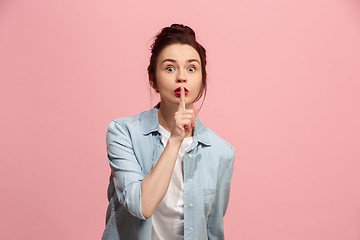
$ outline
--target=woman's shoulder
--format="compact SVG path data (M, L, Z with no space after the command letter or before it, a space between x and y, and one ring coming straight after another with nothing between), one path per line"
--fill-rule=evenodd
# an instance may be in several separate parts
M233 145L226 140L220 136L215 132L209 128L204 125L202 126L203 128L204 134L206 137L208 143L211 147L213 149L217 152L221 153L223 155L228 155L232 159L235 153L235 149Z
M233 145L223 138L221 137L216 133L212 130L208 128L207 129L208 133L211 137L212 141L214 141L214 144L219 144L223 147L230 151L234 151L235 149Z
M154 108L149 110L144 111L132 116L122 117L116 118L110 121L109 126L110 127L116 125L127 128L137 127L141 127L140 126L145 119L145 122L150 120L151 117L154 117Z
M227 141L212 130L206 127L204 129L204 135L206 135L207 142L209 146L205 148L207 152L207 161L211 161L211 165L215 167L219 173L222 173L220 175L226 171L226 169L233 169L235 158L235 150L234 146Z

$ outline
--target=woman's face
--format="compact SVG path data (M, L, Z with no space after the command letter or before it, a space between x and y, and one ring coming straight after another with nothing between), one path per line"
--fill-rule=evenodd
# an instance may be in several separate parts
M184 86L186 95L185 100L186 105L190 108L197 97L201 89L202 81L201 62L199 54L192 46L184 44L171 44L164 48L160 53L157 60L156 71L156 82L159 93L160 93L161 101L167 104L173 104L178 105L180 101L180 86Z

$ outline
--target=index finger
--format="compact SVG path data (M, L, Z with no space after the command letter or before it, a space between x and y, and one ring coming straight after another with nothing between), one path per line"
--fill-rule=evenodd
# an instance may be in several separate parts
M179 109L185 110L186 109L185 104L185 91L183 86L181 86L180 89L180 96Z

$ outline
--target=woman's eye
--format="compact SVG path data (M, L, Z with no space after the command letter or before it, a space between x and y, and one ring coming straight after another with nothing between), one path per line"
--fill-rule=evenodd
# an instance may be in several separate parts
M196 70L195 67L190 67L187 69L191 72L194 72Z
M169 72L171 72L175 71L175 68L171 66L169 66L165 69Z

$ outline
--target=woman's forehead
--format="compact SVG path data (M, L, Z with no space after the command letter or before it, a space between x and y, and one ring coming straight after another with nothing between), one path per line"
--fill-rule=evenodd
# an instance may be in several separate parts
M185 44L172 44L167 46L161 51L159 55L158 62L162 62L166 59L171 59L177 62L179 61L183 61L194 60L194 59L199 61L200 63L200 57L197 51L192 46Z

